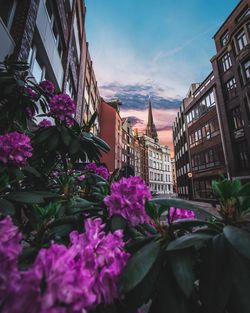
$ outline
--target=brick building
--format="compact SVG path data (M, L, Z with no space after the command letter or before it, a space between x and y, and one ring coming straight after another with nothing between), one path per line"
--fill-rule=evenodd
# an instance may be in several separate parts
M77 105L76 119L81 123L84 117L89 116L92 108L98 109L100 99L86 40L85 27L85 20L86 8L83 0L3 0L0 4L0 38L1 42L0 51L0 58L1 60L8 54L14 53L17 60L27 61L30 65L30 71L36 81L39 82L44 79L49 79L54 83L58 91L62 91L68 93L73 98ZM95 132L98 128L98 124L94 130Z
M216 99L216 88L214 74L210 73L208 77L200 84L195 86L197 88L190 88L187 98L184 99L184 113L186 117L186 133L189 156L190 164L190 179L192 180L193 198L195 200L213 200L214 197L211 186L212 180L218 179L222 175L226 175L226 171L223 145L221 135L221 126L218 117L218 110L219 104Z
M120 107L121 103L117 100L116 101L106 102L102 99L100 107L100 136L110 147L110 151L107 153L103 153L100 161L106 164L110 172L113 172L116 168L121 168L122 164L122 120L120 116Z
M225 144L225 150L226 162L228 166L228 174L231 179L239 178L243 181L250 181L250 0L242 0L233 11L219 29L214 37L216 48L216 54L211 60L214 74L217 86L218 109L219 117L223 126L222 133Z
M122 167L125 168L126 173L126 177L130 172L131 176L135 174L135 140L133 131L132 126L130 120L126 117L127 118L122 118Z

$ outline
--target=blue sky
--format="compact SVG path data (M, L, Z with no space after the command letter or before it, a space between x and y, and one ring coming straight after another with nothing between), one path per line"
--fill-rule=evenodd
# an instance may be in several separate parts
M165 123L166 131L171 126L180 100L185 96L191 83L202 81L211 71L210 59L215 53L215 47L212 37L226 18L238 3L238 0L178 0L174 1L164 0L86 0L87 13L86 24L87 38L89 42L91 55L101 94L104 98L121 97L123 104L123 116L132 115L138 117L138 122L143 129L145 117L145 110L147 106L147 96L151 95L154 108L159 111L155 115L161 118L160 110L166 111L165 122L163 118L159 120L156 116L156 126L163 128Z

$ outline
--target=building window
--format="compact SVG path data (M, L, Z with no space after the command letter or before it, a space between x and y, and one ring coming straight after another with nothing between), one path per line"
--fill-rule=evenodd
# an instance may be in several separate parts
M46 69L44 65L37 52L37 47L34 45L33 45L30 50L28 60L28 62L30 66L30 70L37 83L40 83L45 77L46 73Z
M1 1L1 5L0 16L9 31L10 31L12 24L16 8L17 2L17 0L4 0L6 1Z
M250 79L250 60L247 61L243 64L244 70L245 75L246 79Z
M198 171L211 168L212 167L218 166L222 163L223 159L222 161L223 156L222 149L220 146L217 146L201 152L192 156L192 167L193 171Z
M237 23L241 20L246 16L250 14L250 10L249 6L246 6L238 16L237 15L236 21Z
M229 39L229 32L227 31L222 35L221 39L221 43L223 47L224 46L228 43Z
M48 0L46 0L45 3L45 5L48 17L50 22L51 28L54 38L55 42L60 58L62 58L63 50L62 42L58 26L56 20L55 15L53 11L53 9L51 5L52 2Z
M234 77L232 78L226 82L226 92L227 98L231 98L235 96L236 96L236 81Z
M238 169L249 169L250 167L250 162L248 149L246 140L242 142L239 142L235 143L235 155L238 167L240 168Z
M223 69L224 73L225 72L232 67L232 63L231 61L230 54L227 52L222 58L221 60Z
M245 108L247 115L248 121L250 124L250 102L248 98L246 96L244 99Z
M242 119L240 107L238 107L232 110L231 111L231 124L232 130L236 130L243 127L244 125L244 121Z
M239 51L241 51L247 44L247 38L245 33L243 29L236 37L237 42Z

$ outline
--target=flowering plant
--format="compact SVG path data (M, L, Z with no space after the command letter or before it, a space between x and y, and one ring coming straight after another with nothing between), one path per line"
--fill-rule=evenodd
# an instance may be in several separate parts
M50 113L54 116L59 120L66 123L67 126L71 126L74 124L73 119L73 114L74 116L76 110L76 106L75 104L70 97L66 94L55 95L49 102Z
M123 172L109 176L106 167L98 166L100 151L108 151L109 147L99 138L90 133L91 125L97 114L92 117L90 122L82 127L72 118L75 106L68 96L62 94L55 95L50 82L39 86L30 82L26 76L27 64L13 64L6 58L4 70L0 71L0 270L0 311L6 313L30 312L35 313L137 313L142 306L147 305L150 313L160 312L179 313L195 312L221 313L248 312L250 305L248 293L250 279L249 262L250 227L249 204L250 184L243 185L237 180L231 182L226 179L213 183L213 190L218 195L219 210L209 212L188 201L178 199L152 198L146 183L138 177L121 178ZM55 123L49 126L46 121L37 126L28 116L27 108L31 108L31 112L37 113L41 108L45 116L53 116ZM36 98L27 90L29 86L36 94Z
M19 133L20 132L12 132L4 135L0 135L0 161L4 163L4 164L8 164L18 166L24 166L28 158L32 157L32 148L31 144L30 139L27 135Z

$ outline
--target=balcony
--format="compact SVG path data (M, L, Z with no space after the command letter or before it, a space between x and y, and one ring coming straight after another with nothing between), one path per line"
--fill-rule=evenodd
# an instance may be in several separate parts
M60 88L62 88L63 78L64 73L61 60L58 51L53 33L51 26L49 17L45 6L44 1L40 1L36 23L37 28L47 55L49 61L54 74L56 78L58 84Z

